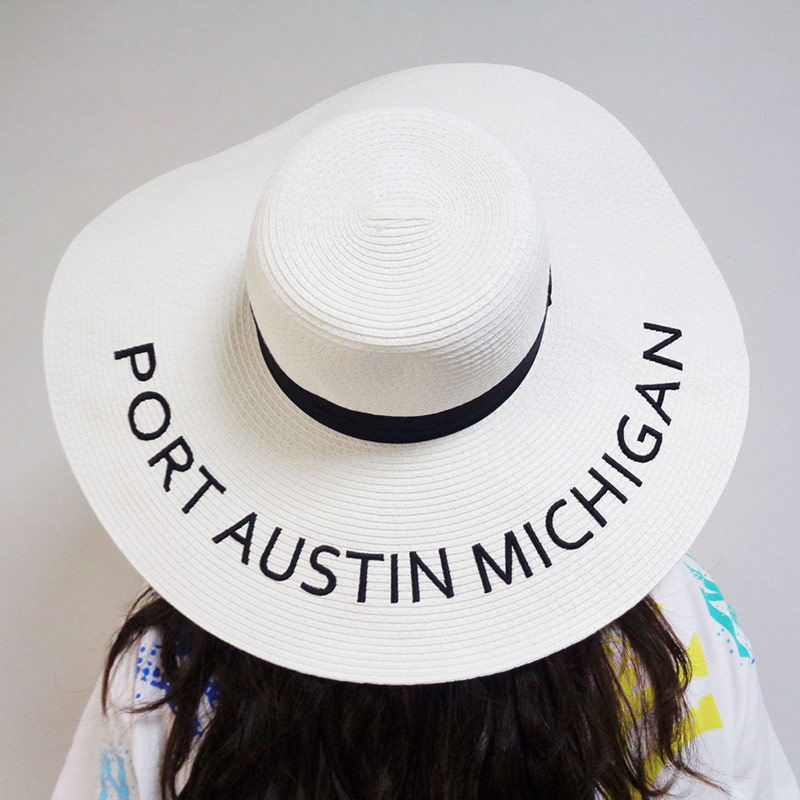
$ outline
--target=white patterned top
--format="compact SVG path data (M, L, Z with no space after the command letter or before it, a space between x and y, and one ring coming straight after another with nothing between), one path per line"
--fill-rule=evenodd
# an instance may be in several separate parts
M687 693L692 712L692 733L704 772L730 790L733 800L800 800L800 789L779 743L764 704L751 645L715 581L688 553L651 592L689 653L693 676ZM119 710L104 717L100 707L100 683L99 679L85 707L51 800L158 800L158 767L172 711L168 706L136 716ZM167 689L159 665L160 644L155 636L141 640L137 650L126 654L115 673L111 686L112 709L156 698ZM682 776L668 796L705 800L721 800L721 793ZM196 721L196 736L200 736L215 704L215 686L210 683ZM655 763L652 770L657 774L662 765Z

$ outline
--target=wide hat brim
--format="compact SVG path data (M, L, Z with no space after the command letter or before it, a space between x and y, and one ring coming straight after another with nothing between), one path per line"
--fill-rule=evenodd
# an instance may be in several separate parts
M423 66L388 74L345 90L251 141L159 177L119 200L84 229L63 255L48 299L44 339L46 378L57 429L77 479L100 521L135 568L169 602L203 628L246 652L294 670L339 680L393 684L432 683L495 673L544 657L601 629L642 599L690 547L721 495L740 447L747 415L749 368L740 322L726 284L698 234L658 169L635 138L606 110L560 81L514 66L470 63ZM498 409L461 431L427 441L395 444L368 441L331 430L302 411L278 388L262 358L244 284L244 262L253 215L267 179L295 142L318 125L343 113L389 104L435 108L461 116L497 137L527 170L541 204L550 242L553 295L539 354L524 381ZM156 395L169 405L169 425L151 440L135 436L128 414L142 391ZM164 459L148 462L181 436L192 466L173 471L166 491ZM141 428L161 426L159 399L138 408ZM141 381L149 360L114 353L152 343L156 369Z

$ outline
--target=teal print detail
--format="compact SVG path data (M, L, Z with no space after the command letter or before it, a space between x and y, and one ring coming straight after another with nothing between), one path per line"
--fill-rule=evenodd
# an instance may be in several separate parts
M130 791L128 786L124 759L120 753L109 748L104 748L101 755L100 776L100 793L97 800L130 800ZM112 758L116 769L116 775L112 772Z
M684 560L687 567L692 574L701 584L701 590L710 616L729 633L736 647L740 658L751 658L751 664L754 660L751 656L750 649L742 642L736 629L738 625L735 611L725 599L718 585L707 575ZM726 610L719 609L714 603L723 603ZM691 558L698 567L700 566L692 557L687 554L687 558Z

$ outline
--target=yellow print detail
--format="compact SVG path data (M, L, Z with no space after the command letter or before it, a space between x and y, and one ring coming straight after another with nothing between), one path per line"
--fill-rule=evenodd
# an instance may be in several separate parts
M618 647L616 654L618 659L617 672L620 686L629 706L624 713L629 714L625 725L630 725L634 719L639 718L652 705L653 691L650 685L641 686L641 681L637 675L632 653L621 646L620 638L616 636L608 643ZM712 694L708 693L700 698L696 706L690 708L683 737L679 741L679 747L684 747L701 734L709 730L722 728L723 724L719 710ZM709 674L705 655L698 634L694 633L686 650L690 662L692 679L705 677ZM646 759L645 770L648 783L652 784L666 763L665 758L654 752ZM641 800L639 793L633 793L634 800Z

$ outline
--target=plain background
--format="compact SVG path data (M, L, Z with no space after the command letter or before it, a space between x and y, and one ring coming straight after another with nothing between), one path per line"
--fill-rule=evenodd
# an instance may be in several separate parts
M387 0L177 3L4 2L0 64L2 191L2 465L3 519L2 572L0 773L6 799L48 797L107 643L140 581L95 520L69 471L49 415L41 363L41 329L46 293L60 255L82 227L118 197L163 172L249 139L343 88L386 72L426 63L476 61L515 64L554 75L603 104L637 136L661 168L713 254L739 307L751 360L752 388L749 420L741 453L728 485L692 552L717 579L753 644L767 707L794 770L800 775L800 690L796 676L800 649L797 590L800 415L798 409L800 130L800 5L796 2L683 2L584 2Z

